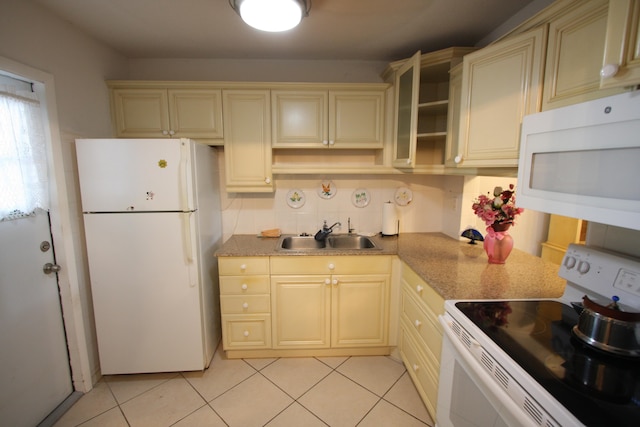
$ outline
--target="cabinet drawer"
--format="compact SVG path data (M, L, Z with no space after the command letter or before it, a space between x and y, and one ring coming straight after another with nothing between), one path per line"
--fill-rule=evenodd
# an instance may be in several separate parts
M434 371L417 348L410 336L405 330L401 329L401 337L400 341L401 347L401 355L406 366L408 373L412 378L432 418L435 414L435 410L437 406L438 382L439 373Z
M243 314L266 313L270 313L270 299L269 295L221 295L220 299L221 311L223 315L230 314Z
M260 275L269 274L269 257L218 257L219 273L221 275Z
M402 280L406 286L411 289L411 293L419 300L423 301L435 316L442 315L444 312L444 299L434 290L407 265L403 264L402 273Z
M403 325L415 332L416 336L419 337L418 345L423 344L427 352L430 353L431 358L439 363L442 346L442 333L437 318L427 313L420 307L420 303L410 294L411 290L403 287L401 299L401 309Z
M271 270L272 274L304 274L389 274L391 270L391 256L368 256L316 256L294 257L271 257Z
M223 339L223 350L271 348L271 324L269 315L226 315L222 317Z
M270 290L270 276L266 275L258 275L254 276L224 276L220 277L220 295L233 295L256 294L269 294Z

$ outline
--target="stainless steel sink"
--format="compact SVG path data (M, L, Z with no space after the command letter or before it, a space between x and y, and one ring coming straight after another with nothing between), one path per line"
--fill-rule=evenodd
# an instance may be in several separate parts
M281 239L279 247L283 249L296 250L302 250L321 249L326 247L326 241L319 241L315 240L313 236L289 236Z
M372 239L362 236L339 235L329 237L324 240L315 240L313 236L292 236L282 237L278 245L278 249L293 250L311 250L326 249L355 250L378 249Z
M335 249L375 249L376 247L375 243L369 238L364 236L354 236L344 235L342 236L332 236L328 237L328 246Z

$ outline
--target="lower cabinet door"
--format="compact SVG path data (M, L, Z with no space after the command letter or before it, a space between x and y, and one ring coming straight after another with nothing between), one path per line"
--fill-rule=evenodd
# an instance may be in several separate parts
M389 288L390 281L389 275L338 275L332 276L332 307L331 340L333 348L384 346L388 344Z
M401 329L400 347L401 356L405 364L406 368L423 400L427 409L431 416L435 419L435 410L437 406L438 380L439 373L434 373L429 365L425 356L418 350L418 346L412 338L408 329L403 325Z
M328 348L330 344L330 336L331 285L330 276L326 275L288 276L271 276L271 283L273 334L273 349L308 348Z

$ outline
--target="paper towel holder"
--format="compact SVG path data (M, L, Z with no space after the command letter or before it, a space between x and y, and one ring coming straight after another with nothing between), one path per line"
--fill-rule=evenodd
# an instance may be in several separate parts
M379 233L381 234L381 237L387 237L398 236L399 234L399 220L397 220L396 223L396 232L393 234L386 234L383 232Z

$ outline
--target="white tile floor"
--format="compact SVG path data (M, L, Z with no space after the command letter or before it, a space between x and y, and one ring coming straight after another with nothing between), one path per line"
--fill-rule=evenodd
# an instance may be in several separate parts
M134 427L142 426L211 427L225 426L236 427L268 426L273 427L309 426L413 427L434 425L402 364L392 358L380 356L354 357L253 359L227 360L219 348L210 366L205 372L194 372L107 376L85 395L56 423L55 427L81 426Z

